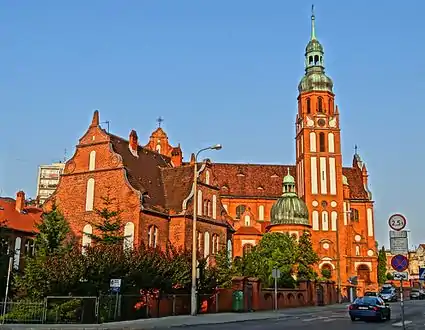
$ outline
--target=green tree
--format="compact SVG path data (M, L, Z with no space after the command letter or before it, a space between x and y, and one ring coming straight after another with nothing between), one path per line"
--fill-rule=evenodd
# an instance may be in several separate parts
M387 260L386 255L385 248L383 245L379 252L378 257L378 283L380 284L384 284L387 279Z
M331 279L332 275L331 271L328 269L324 268L321 270L321 274L323 278L328 280Z
M259 277L266 286L272 286L274 282L272 275L273 268L279 269L281 273L281 276L278 282L279 286L284 287L294 287L295 283L293 276L295 274L297 257L297 244L295 238L286 233L266 233L257 246L253 248L251 252L244 256L243 261L243 269L244 275Z
M70 234L70 228L68 223L55 205L54 204L50 212L42 214L42 221L36 225L38 232L36 236L35 243L37 250L37 257L50 256L48 255L62 254L67 252L73 247L73 241Z
M304 233L300 237L298 241L297 248L297 257L296 261L298 270L297 273L297 277L300 281L301 279L305 280L312 280L316 278L318 274L314 271L313 267L319 260L318 254L314 251L311 240L311 235L308 231L304 231Z
M94 211L98 215L99 221L89 222L93 228L93 233L84 233L92 239L94 243L108 244L112 244L122 243L125 238L126 237L122 234L123 224L121 217L122 210L115 207L116 203L116 198L110 197L110 189L109 187L106 196L102 197L101 198L103 202L103 207L98 209L96 207Z
M0 297L3 297L5 291L8 271L9 263L9 258L11 255L11 251L8 251L8 233L6 225L6 221L2 221L1 223L0 221Z
M229 257L228 252L226 248L222 248L216 253L215 258L215 265L214 267L217 286L221 288L230 288L232 284L232 277L236 275L238 271L234 267L234 262L233 265Z
M394 280L394 277L392 273L387 273L386 276L386 280Z

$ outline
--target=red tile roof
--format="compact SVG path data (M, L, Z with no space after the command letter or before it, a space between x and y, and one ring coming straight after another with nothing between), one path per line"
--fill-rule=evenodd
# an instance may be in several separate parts
M296 177L296 169L294 165L276 165L254 164L240 164L218 163L213 163L212 166L214 173L219 182L221 195L225 196L244 197L266 197L278 198L282 193L282 179L287 173L288 167L292 176ZM352 199L368 199L368 195L363 185L361 170L357 167L353 168L343 168L343 173L347 178L350 188Z
M35 226L41 219L42 214L42 210L38 208L34 207L25 207L22 212L18 212L15 207L16 200L9 198L0 198L0 223L5 222L6 227L15 230L30 233L36 233L37 231Z
M250 227L242 226L235 232L235 235L258 235L262 236L263 234L255 228L254 227Z

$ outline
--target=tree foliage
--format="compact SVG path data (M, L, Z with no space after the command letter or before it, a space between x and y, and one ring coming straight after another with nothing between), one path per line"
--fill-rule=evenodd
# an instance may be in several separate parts
M297 251L297 260L296 260L298 267L298 279L311 280L317 277L317 273L314 271L313 266L315 264L320 260L316 252L314 251L311 240L311 235L308 231L304 231L304 233L300 237L298 242Z
M124 226L121 217L122 210L118 209L114 209L114 205L116 205L116 198L110 197L110 189L109 187L106 196L101 197L103 204L102 208L95 208L95 213L100 220L96 221L89 222L93 228L93 233L83 233L91 238L94 244L98 243L105 244L114 244L121 243L125 238L122 232Z
M8 251L8 234L6 225L6 221L2 221L4 222L0 222L0 297L3 297L5 291L8 271L9 263L9 258L11 255L11 251Z
M386 255L385 248L383 245L379 252L378 257L378 283L380 284L384 284L387 279L387 260Z
M65 253L70 250L73 244L73 241L71 237L69 225L57 207L53 204L52 210L47 213L43 213L42 217L42 221L38 224L36 226L39 232L36 234L35 244L37 248L37 256L40 257Z

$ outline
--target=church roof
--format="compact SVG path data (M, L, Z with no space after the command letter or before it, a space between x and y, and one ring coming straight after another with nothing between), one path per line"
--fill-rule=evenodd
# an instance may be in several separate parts
M219 163L213 163L212 168L219 182L221 195L233 197L265 197L280 198L283 186L282 179L287 173L287 168L290 168L290 174L296 179L296 169L294 165L278 165L256 164L241 164ZM351 199L358 200L368 200L369 198L363 184L361 170L357 167L343 167L343 175L347 177L348 182L351 194Z
M31 206L25 206L21 212L16 211L16 200L12 198L7 198L0 197L0 223L4 223L5 226L10 229L33 234L37 232L36 224L41 221L42 209Z

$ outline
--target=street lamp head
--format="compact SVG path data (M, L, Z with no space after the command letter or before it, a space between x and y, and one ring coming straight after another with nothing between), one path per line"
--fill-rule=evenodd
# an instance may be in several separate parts
M218 150L222 149L222 145L221 144L217 144L213 146L210 148L214 150Z

